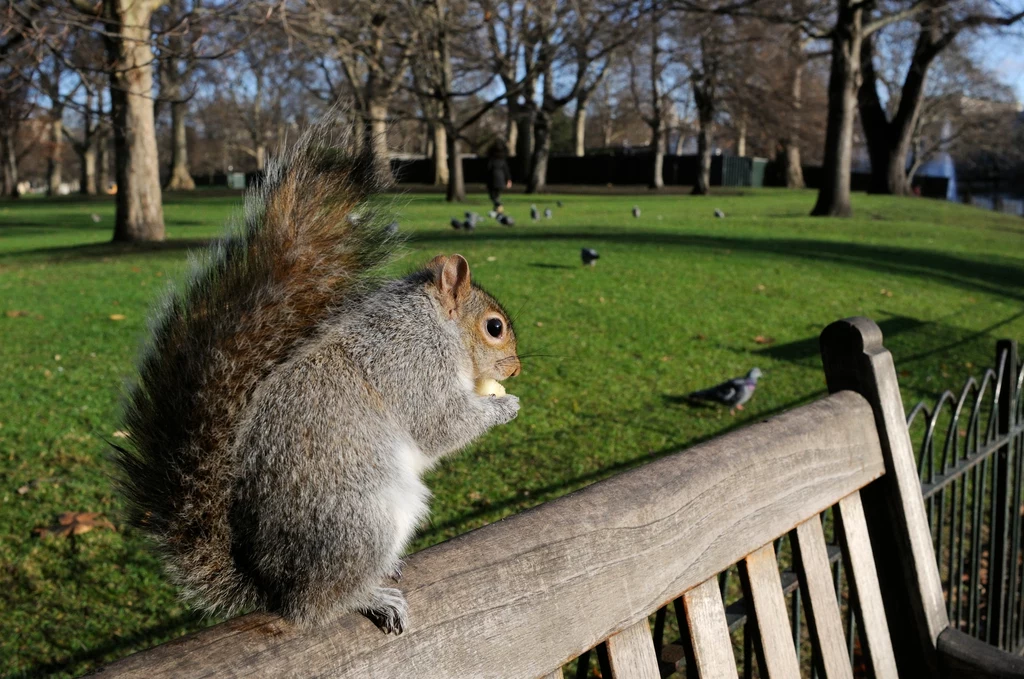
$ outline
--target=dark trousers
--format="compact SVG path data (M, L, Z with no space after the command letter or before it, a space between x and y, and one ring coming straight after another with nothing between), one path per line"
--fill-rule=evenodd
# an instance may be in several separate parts
M495 209L496 209L502 205L501 198L501 189L499 188L490 187L488 190L489 197L493 204Z

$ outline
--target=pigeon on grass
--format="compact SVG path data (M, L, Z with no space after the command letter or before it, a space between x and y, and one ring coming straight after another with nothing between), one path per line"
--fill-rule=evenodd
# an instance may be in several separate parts
M599 257L597 251L591 248L581 248L581 259L583 264L589 266L594 266L594 264Z
M632 213L633 217L638 218L640 217L641 213L640 209L637 205L632 208Z
M498 222L506 227L510 227L515 225L515 221L512 217L508 215L503 213L498 216Z
M735 415L735 410L744 410L743 405L750 400L754 393L758 380L762 375L760 369L755 367L749 371L745 377L734 378L712 387L694 392L688 395L689 399L719 403L730 407L730 414Z
M723 218L725 217L725 213L721 210L717 208L714 211L714 216L717 218Z
M548 219L552 218L553 213L551 209L547 207L544 211L544 217Z
M532 220L536 221L540 219L540 214L536 205L531 205L530 210L530 216Z

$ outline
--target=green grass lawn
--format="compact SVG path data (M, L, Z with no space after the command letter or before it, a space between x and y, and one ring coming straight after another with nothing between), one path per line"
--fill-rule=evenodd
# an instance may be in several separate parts
M853 220L810 219L813 192L766 191L707 197L640 195L635 197L543 196L539 207L565 201L552 220L530 223L526 196L510 196L507 206L520 225L508 230L488 222L471 234L452 231L446 222L464 209L487 211L485 196L472 196L466 208L449 206L438 195L407 195L395 199L395 210L412 239L395 272L407 271L439 253L461 252L468 258L475 277L515 313L525 370L506 386L523 400L520 415L432 473L427 483L435 493L430 524L421 531L413 548L422 548L730 429L808 401L825 392L816 339L825 324L848 315L866 315L880 322L896 361L907 405L955 387L992 363L996 338L1024 336L1024 221L950 203L856 195ZM9 677L80 674L99 664L212 623L179 605L141 535L122 526L105 443L118 429L118 399L144 334L149 306L184 271L187 249L218 233L241 199L172 194L166 204L168 244L141 250L110 245L112 202L32 199L0 203L0 672ZM756 364L766 375L748 409L732 418L727 410L690 406L681 397L688 392L745 372ZM34 536L33 529L51 525L65 511L103 512L119 530L98 529L72 538ZM595 247L602 256L595 268L580 267L579 247ZM634 203L643 209L639 220L629 215ZM716 206L728 217L714 219Z

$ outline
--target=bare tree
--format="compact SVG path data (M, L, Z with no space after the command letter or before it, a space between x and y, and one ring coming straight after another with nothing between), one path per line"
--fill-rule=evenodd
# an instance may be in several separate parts
M911 191L907 166L913 135L925 96L928 72L936 57L953 43L959 34L988 27L1005 27L1024 19L1024 11L1012 12L1000 3L992 3L991 11L974 3L966 3L949 0L926 0L916 13L917 37L902 86L890 91L888 112L879 97L879 80L875 65L878 55L875 47L877 34L866 33L860 45L860 61L862 76L858 102L872 167L871 192L907 195Z
M403 82L416 41L417 27L412 20L414 6L401 2L367 2L363 0L337 0L326 3L311 3L288 15L286 26L290 34L302 41L309 52L317 55L315 62L326 90L337 96L336 101L351 101L351 108L360 118L362 143L370 152L381 178L387 181L391 178L387 131L392 97ZM340 85L342 78L348 86L343 90Z
M603 78L614 52L632 36L630 25L634 20L629 11L594 1L588 2L579 1L559 7L553 3L548 13L542 13L538 27L541 35L538 64L542 79L542 99L536 113L534 125L534 146L527 186L527 193L542 191L546 184L547 166L550 153L552 118L573 100L577 101L574 129L577 155L582 155L586 101ZM563 83L564 93L558 94L558 83Z
M465 196L465 184L458 144L465 131L480 120L506 98L517 96L527 80L535 80L535 74L527 73L522 80L513 83L502 92L487 96L482 93L491 89L496 74L475 45L482 36L487 10L463 0L430 0L423 4L417 19L419 41L409 85L420 95L435 102L438 118L427 120L443 124L447 149L448 171L447 201L462 201ZM423 116L430 115L429 109Z
M673 53L664 46L668 29L668 11L664 5L655 0L646 9L639 21L646 38L640 49L632 50L628 53L630 66L629 75L629 87L634 108L650 129L650 145L653 155L653 163L650 187L654 189L664 188L663 169L665 149L666 123L669 108L675 105L674 92L686 82L679 70L679 63L672 59ZM637 63L642 59L646 62L642 67Z

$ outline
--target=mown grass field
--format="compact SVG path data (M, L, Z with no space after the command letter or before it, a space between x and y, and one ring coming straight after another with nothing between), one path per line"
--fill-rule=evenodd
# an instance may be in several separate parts
M729 196L545 196L536 203L556 209L554 219L529 222L529 197L512 195L506 204L520 224L511 230L487 222L471 234L455 232L446 223L465 208L448 206L435 194L397 197L394 208L411 241L395 272L407 271L438 253L462 252L476 277L515 313L524 373L506 385L523 400L519 419L491 433L429 476L434 495L431 521L418 535L414 548L422 548L730 429L800 404L824 393L816 336L832 319L865 314L882 324L908 404L954 387L992 363L997 337L1024 338L1024 221L934 200L854 196L855 218L843 221L809 218L813 192L764 191ZM109 245L114 205L108 201L26 199L0 203L0 672L7 677L80 674L102 663L212 623L178 604L141 536L121 524L105 442L118 430L118 397L145 333L147 310L169 283L183 275L187 249L218 233L240 197L167 196L168 243L143 249ZM727 410L691 406L683 395L755 367L766 375L748 410L731 417ZM33 535L66 511L102 512L118 530L100 528L71 538ZM594 269L579 266L579 247L595 247L602 257ZM487 211L485 196L471 196L467 209ZM629 216L634 203L643 209L639 220Z

